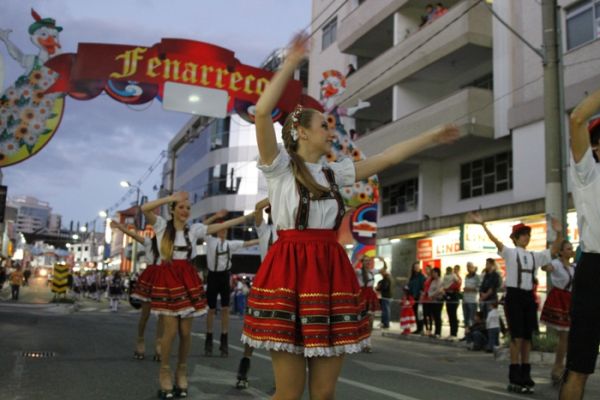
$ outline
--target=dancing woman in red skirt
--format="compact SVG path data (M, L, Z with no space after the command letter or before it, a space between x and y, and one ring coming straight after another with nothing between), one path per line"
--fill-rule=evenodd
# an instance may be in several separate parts
M141 236L135 230L130 230L124 225L115 221L111 221L110 226L113 230L117 229L144 246L145 255L147 263L147 266L138 279L131 296L141 301L141 308L140 317L138 323L138 329L136 342L136 346L133 357L138 360L143 360L145 357L145 341L144 339L146 326L150 315L150 283L153 279L153 275L156 270L159 256L156 238L150 238ZM160 341L163 325L160 316L157 323L155 349L155 354L152 360L160 361Z
M548 265L542 267L543 271L550 272L552 287L544 304L540 320L549 327L554 329L558 332L559 340L557 346L555 357L555 362L551 374L551 379L554 384L558 384L564 369L564 362L567 350L568 338L570 323L571 295L571 291L575 270L575 265L571 261L575 254L572 244L566 240L561 243L559 253L559 258L555 259Z
M241 217L218 224L206 225L199 223L187 225L190 214L190 205L187 193L179 192L170 196L146 203L141 208L148 222L153 226L156 236L160 258L160 262L152 275L152 279L149 283L152 313L160 316L165 324L161 344L161 365L159 375L160 389L158 395L160 399L171 399L175 397L187 397L187 363L191 342L192 317L207 313L207 305L202 283L197 271L190 261L196 254L196 241L208 235L241 223L249 216ZM175 375L175 384L172 383L169 361L173 340L179 333L179 343L177 367ZM153 210L167 204L172 217L168 221L154 214Z
M264 348L271 351L276 387L274 399L300 399L304 391L307 363L310 398L329 399L333 398L344 355L359 352L369 344L369 320L360 301L360 289L352 266L344 249L337 241L336 233L345 211L339 188L369 177L426 148L431 144L452 141L459 135L455 127L449 126L436 129L391 147L383 153L354 164L350 158L327 165L320 161L330 150L336 134L329 129L325 116L316 110L297 107L286 119L282 132L286 152L278 148L271 114L296 68L307 52L308 37L299 34L293 41L283 66L275 75L259 99L255 112L256 132L260 158L259 167L266 177L273 221L278 229L279 239L272 246L258 272L249 296L242 338L243 342L255 348Z

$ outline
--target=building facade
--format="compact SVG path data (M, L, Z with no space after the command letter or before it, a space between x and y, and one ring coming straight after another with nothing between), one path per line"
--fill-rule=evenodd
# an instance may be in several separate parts
M17 209L17 215L15 223L17 231L25 233L49 233L51 228L58 232L60 231L60 215L50 213L52 210L48 202L41 201L34 197L28 196L20 196L9 199L8 205Z
M379 153L393 144L444 123L455 123L460 130L460 139L452 145L433 147L379 175L381 190L378 227L379 251L393 263L393 275L403 278L414 260L441 267L474 261L481 268L486 257L499 258L479 227L465 224L465 213L481 209L500 239L509 245L508 230L513 223L524 221L534 226L534 237L542 242L532 242L531 248L545 248L546 224L544 214L545 182L543 84L543 70L541 58L526 46L491 14L485 2L458 0L442 2L448 8L431 19L424 18L426 2L415 0L347 1L337 0L331 5L321 0L312 0L314 44L310 56L309 95L318 96L322 73L330 68L345 72L350 63L356 70L347 79L347 88L337 103L343 107L353 107L361 100L371 102L371 107L357 111L353 123L359 137L356 144L368 156ZM600 87L599 55L600 51L600 0L572 1L560 0L560 19L563 31L565 96L567 113L591 91ZM497 14L530 42L540 47L542 43L541 5L537 2L495 1L492 6ZM570 239L578 241L574 213L569 213Z

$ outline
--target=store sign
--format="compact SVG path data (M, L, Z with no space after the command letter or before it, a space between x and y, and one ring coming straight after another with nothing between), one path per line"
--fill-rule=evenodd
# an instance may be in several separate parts
M430 237L426 239L420 239L416 241L417 249L417 257L416 255L417 260L428 260L433 259L433 241Z
M461 251L460 244L460 235L458 230L424 239L417 240L417 260L429 260L438 258L443 256L457 253Z

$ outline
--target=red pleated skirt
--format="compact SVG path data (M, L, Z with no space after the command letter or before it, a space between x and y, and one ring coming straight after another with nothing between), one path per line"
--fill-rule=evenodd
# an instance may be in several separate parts
M337 233L333 230L309 229L304 231L294 230L278 231L279 238L270 249L260 268L249 293L242 337L242 341L252 347L278 351L285 351L310 357L321 356L337 356L361 351L370 344L369 320L365 305L360 299L360 288L346 252L337 241Z
M571 292L566 290L560 289L554 287L550 291L542 309L540 320L548 326L560 331L568 331L570 327Z
M132 293L131 297L135 298L143 302L151 302L151 294L152 286L154 279L154 275L159 267L156 265L148 265L143 272L139 276Z
M372 287L360 287L360 298L362 302L364 302L366 308L368 312L373 312L377 311L381 309L380 301Z
M195 267L191 263L186 260L174 260L170 262L164 262L156 267L151 273L152 280L149 282L151 305L151 310L153 314L186 317L190 317L202 315L207 312L207 304L202 282Z

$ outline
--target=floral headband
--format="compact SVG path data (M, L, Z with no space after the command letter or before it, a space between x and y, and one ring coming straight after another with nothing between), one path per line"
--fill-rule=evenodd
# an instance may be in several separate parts
M300 124L300 117L302 113L303 109L302 105L297 105L294 110L292 114L292 127L290 132L293 140L295 143L298 139L298 131L297 129Z

